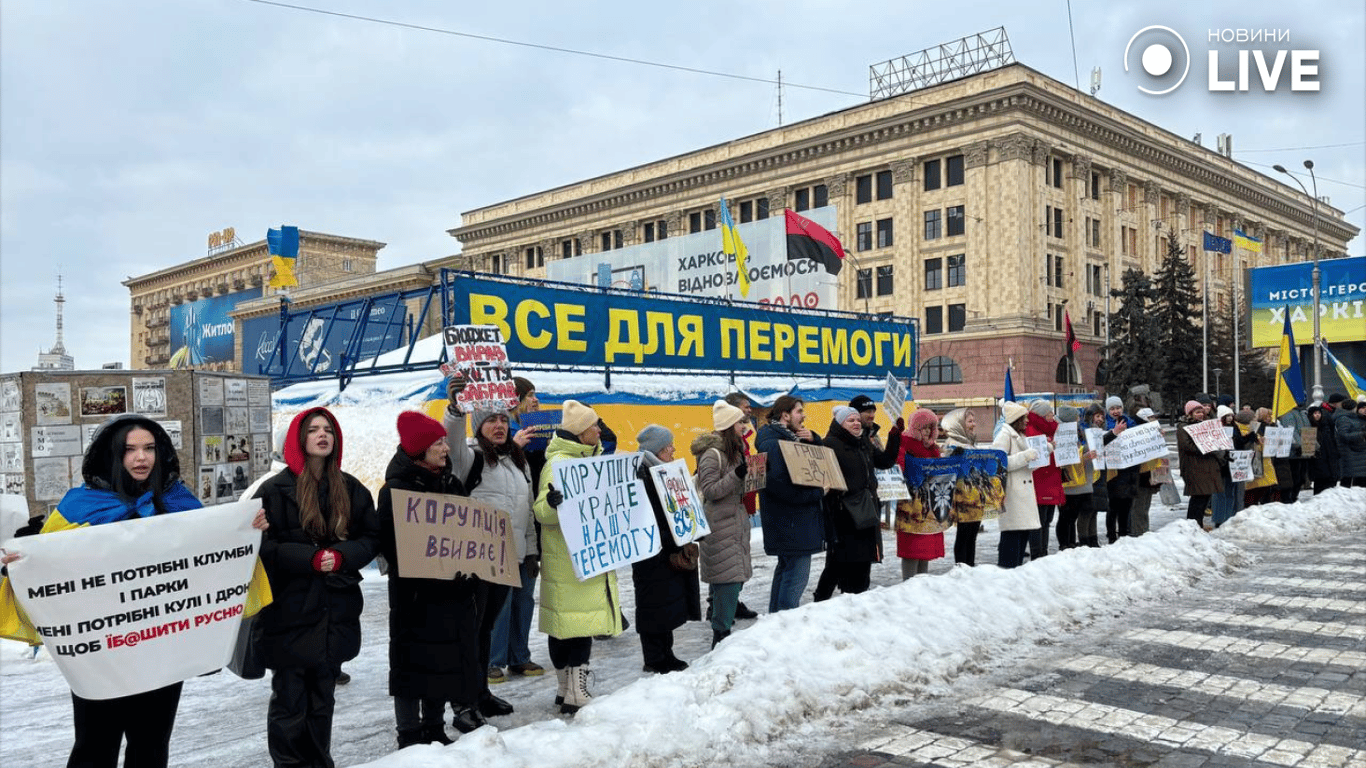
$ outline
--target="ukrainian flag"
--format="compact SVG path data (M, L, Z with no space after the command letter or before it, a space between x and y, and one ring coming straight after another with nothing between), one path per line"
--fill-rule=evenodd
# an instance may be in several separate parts
M738 282L742 297L747 297L750 286L747 264L748 254L747 249L740 237L733 221L726 201L723 197L720 201L721 232L723 240L722 249L723 253L733 256L738 270Z
M267 236L268 249L275 272L269 283L270 287L279 288L299 285L294 272L299 246L299 235L298 228L293 226L283 226L278 229L269 229Z
M1273 415L1278 418L1305 403L1306 395L1303 385L1303 380L1287 308L1286 312L1274 387L1273 406Z
M1262 240L1247 235L1239 229L1233 230L1235 246L1253 252L1258 253L1262 252Z
M1350 370L1329 351L1325 342L1323 349L1345 387L1349 398L1359 402L1366 400L1366 379Z

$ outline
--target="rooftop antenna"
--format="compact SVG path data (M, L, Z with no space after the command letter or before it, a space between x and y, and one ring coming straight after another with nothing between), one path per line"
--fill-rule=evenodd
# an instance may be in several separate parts
M1093 96L1101 89L1102 76L1101 72L1101 68L1098 66L1092 69L1090 80L1090 95Z
M62 277L60 273L58 275L58 289L54 300L57 306L56 319L56 342L50 353L57 355L64 355L65 351L63 337L63 312L64 298L61 287Z
M783 126L783 90L781 72L781 68L777 72L777 96L778 118L778 125Z

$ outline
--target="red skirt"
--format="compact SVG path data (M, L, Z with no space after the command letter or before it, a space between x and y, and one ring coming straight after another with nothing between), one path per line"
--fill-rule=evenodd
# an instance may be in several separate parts
M942 532L931 534L917 534L897 532L897 557L905 559L930 560L941 558L945 556L944 534Z

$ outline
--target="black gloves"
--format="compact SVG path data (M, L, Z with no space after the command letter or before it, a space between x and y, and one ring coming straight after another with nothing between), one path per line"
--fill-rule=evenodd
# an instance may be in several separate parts
M748 462L742 461L735 467L734 472L737 477L741 479L745 479L748 473Z
M551 485L547 485L546 502L550 507L557 509L564 499L563 494Z
M898 417L888 434L888 442L889 444L898 442L905 429L905 424L904 419Z
M540 572L540 559L538 555L532 555L527 558L524 564L528 574L529 578L536 579Z

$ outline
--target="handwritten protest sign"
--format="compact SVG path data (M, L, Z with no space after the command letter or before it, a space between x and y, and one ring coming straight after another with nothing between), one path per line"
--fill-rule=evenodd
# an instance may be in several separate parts
M1105 446L1105 464L1108 469L1122 469L1139 465L1147 461L1168 456L1168 449L1159 424L1151 421L1134 427L1129 427L1119 434L1109 445Z
M766 487L767 467L767 453L759 452L746 457L746 462L748 469L744 482L742 492L747 493L759 491Z
M260 501L252 500L5 541L4 549L24 555L8 567L16 599L47 646L72 691L83 698L102 700L153 690L224 667L231 657L262 535L250 525Z
M883 406L883 410L889 420L893 423L901 417L904 409L907 392L906 386L889 371L886 376Z
M1050 460L1050 448L1047 436L1043 435L1025 436L1026 443L1036 451L1037 455L1035 459L1029 462L1027 466L1031 469L1037 469L1048 465Z
M683 545L709 534L710 530L704 513L702 499L696 488L685 461L677 460L649 468L648 473L660 498L671 535L676 544Z
M1105 431L1099 428L1087 428L1084 433L1088 452L1093 452L1097 454L1093 462L1093 467L1097 470L1103 470L1107 468L1105 460L1105 448L1103 439Z
M1264 442L1263 449L1264 456L1271 458L1286 458L1290 457L1294 434L1294 429L1287 427L1274 427L1268 426L1264 432L1263 438Z
M1302 456L1307 458L1315 455L1317 448L1317 443L1318 431L1316 427L1305 427L1300 429Z
M421 493L391 488L399 574L404 577L449 580L460 574L476 576L486 581L513 586L521 586L520 573L512 522L508 512L468 498L443 494Z
M523 449L529 451L544 451L558 426L562 417L562 410L543 410L521 414L517 420L522 428L531 428L533 432L529 442Z
M878 500L883 502L903 500L911 498L903 473L899 468L892 468L876 470L878 485L877 494Z
M783 440L778 443L793 484L829 489L848 490L833 450L828 447L801 442Z
M1255 452L1250 450L1235 450L1230 452L1230 474L1233 482L1250 482L1255 478L1253 464Z
M452 325L444 328L443 337L449 365L466 377L468 384L457 397L457 403L466 414L476 410L513 409L517 404L518 400L504 341L498 328L491 325Z
M1233 445L1230 435L1226 434L1223 427L1219 421L1211 420L1206 420L1182 427L1193 440L1202 454L1217 450L1233 450Z
M1158 460L1158 466L1151 471L1151 482L1158 484L1165 484L1173 482L1171 471L1171 464L1169 458L1164 457Z
M576 577L581 581L649 557L661 551L660 534L643 485L636 475L641 456L633 452L558 461L554 466L554 485L565 497L558 509L559 519Z
M896 520L897 530L904 533L926 534L940 532L959 522L971 522L998 517L1004 504L1004 483L1007 457L1003 451L971 449L953 456L924 459L907 457L904 477L910 497L897 503Z
M1065 423L1059 427L1054 436L1054 460L1059 467L1081 463L1079 447L1079 435L1073 424Z

